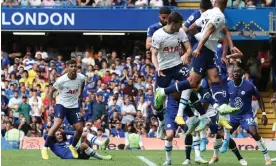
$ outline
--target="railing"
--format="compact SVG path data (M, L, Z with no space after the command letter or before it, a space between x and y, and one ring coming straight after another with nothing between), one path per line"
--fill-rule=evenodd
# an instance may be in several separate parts
M270 12L269 17L269 32L270 34L274 34L275 36L276 32L276 12Z

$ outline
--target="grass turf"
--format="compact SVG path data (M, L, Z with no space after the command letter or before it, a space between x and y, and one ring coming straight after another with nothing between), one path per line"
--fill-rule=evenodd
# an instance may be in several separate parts
M57 157L52 153L50 153L50 159L46 161L41 159L41 155L39 150L2 150L2 166L93 166L107 166L111 165L126 166L142 166L147 165L136 156L144 156L149 160L157 165L162 165L165 160L165 151L98 151L98 153L103 154L109 154L113 155L113 160L107 161L98 160L91 158L88 160L63 160ZM260 151L241 151L242 156L247 160L249 166L261 166L265 165L263 156ZM214 165L217 166L235 166L240 164L230 150L224 154L220 154L220 161ZM173 151L172 155L172 159L173 165L181 165L185 158L185 154L184 151ZM211 158L213 151L207 151L202 153L205 159L209 160ZM272 158L276 157L276 152L269 152ZM192 161L194 161L194 154L191 155ZM198 165L193 162L192 165ZM276 163L272 164L276 166Z

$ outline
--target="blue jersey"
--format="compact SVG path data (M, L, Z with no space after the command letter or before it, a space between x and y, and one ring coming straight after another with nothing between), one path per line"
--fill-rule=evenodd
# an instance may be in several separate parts
M230 81L228 84L228 93L230 101L232 107L240 108L240 111L236 114L232 116L238 115L247 114L252 114L252 105L251 107L252 101L252 96L257 96L259 93L256 87L251 82L246 80L247 79L242 79L242 81L240 85L239 86L235 86L234 83L234 81Z
M71 138L67 140L60 143L56 142L52 143L49 147L53 153L62 159L74 159L70 150L69 147L71 145L73 138L72 136ZM47 136L46 134L44 137L45 141L47 137Z
M154 33L154 32L163 27L161 23L156 23L152 25L148 28L147 33L147 37L152 37Z
M198 11L193 12L188 19L184 22L184 26L187 28L189 28L199 17L200 19L201 14L200 10L196 10ZM192 47L198 42L194 35L195 34L193 34L190 32L187 33L187 34ZM198 32L202 31L201 30L201 28L198 28Z

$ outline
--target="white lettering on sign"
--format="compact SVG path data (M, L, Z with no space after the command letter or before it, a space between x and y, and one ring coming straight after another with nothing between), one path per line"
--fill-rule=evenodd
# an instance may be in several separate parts
M26 13L16 12L11 15L9 15L7 16L5 12L2 12L2 19L1 24L4 25L14 25L18 26L23 25L48 25L48 24L56 26L65 25L75 25L75 13L58 13L56 12L52 13L34 12L31 13L27 12Z

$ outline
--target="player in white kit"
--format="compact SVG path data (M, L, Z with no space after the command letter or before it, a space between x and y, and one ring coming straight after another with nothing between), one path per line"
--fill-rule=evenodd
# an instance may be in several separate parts
M71 125L73 125L76 131L71 145L69 147L70 151L71 151L74 158L78 158L78 154L75 147L79 141L81 137L83 130L83 121L80 114L79 102L79 98L81 98L84 86L85 76L77 72L77 64L75 60L70 60L66 63L67 67L67 73L58 78L54 84L52 89L50 91L49 95L49 99L50 111L54 109L55 113L54 112L55 117L53 126L49 129L47 140L46 138L45 144L41 151L43 160L49 158L47 149L53 142L55 138L55 132L59 129L62 124L65 117ZM56 91L59 93L56 99L56 104L53 109L53 96Z

